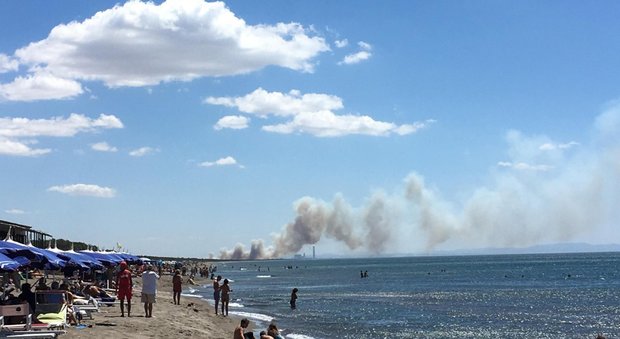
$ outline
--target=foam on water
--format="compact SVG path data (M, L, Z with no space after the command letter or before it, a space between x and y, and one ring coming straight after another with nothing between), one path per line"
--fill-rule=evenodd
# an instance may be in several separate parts
M284 337L286 338L293 339L316 339L313 337L301 334L297 334L291 333L293 334L288 334Z
M255 320L257 320L265 322L270 323L274 318L264 314L245 312L231 311L229 313L237 316Z

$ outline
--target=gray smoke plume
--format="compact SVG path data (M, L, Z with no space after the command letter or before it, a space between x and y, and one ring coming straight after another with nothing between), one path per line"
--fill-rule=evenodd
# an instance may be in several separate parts
M298 200L294 205L296 215L294 220L285 225L280 233L273 236L272 246L265 247L262 240L254 240L248 252L240 243L235 249L222 251L219 256L224 259L245 259L276 258L299 252L306 245L318 244L323 237L336 240L344 244L351 250L379 254L391 250L406 252L432 251L440 246L447 248L509 247L535 245L542 242L567 241L600 227L612 228L620 219L620 116L620 105L615 105L596 118L592 134L592 140L585 144L574 142L558 143L545 136L525 136L516 131L510 131L506 137L509 147L506 159L501 159L490 172L485 185L474 190L462 201L446 201L436 189L429 187L421 175L412 172L404 181L403 188L395 193L375 192L361 208L353 208L338 194L331 203L307 197ZM616 237L608 241L619 241L617 232L611 232ZM414 247L409 244L418 242L422 246Z

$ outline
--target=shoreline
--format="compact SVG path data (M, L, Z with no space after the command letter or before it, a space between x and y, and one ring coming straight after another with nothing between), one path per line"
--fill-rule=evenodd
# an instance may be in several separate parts
M100 306L100 311L93 314L93 320L86 317L80 322L86 327L68 327L66 337L84 339L135 338L166 338L187 337L217 339L227 339L231 337L235 328L239 323L240 318L235 316L227 316L215 315L213 306L201 298L181 296L181 305L174 305L172 300L172 276L165 274L158 281L156 302L153 306L153 318L144 318L144 306L140 301L141 277L133 277L134 280L131 317L120 317L120 306ZM197 285L201 286L211 282L207 279L198 277L194 279ZM184 294L190 286L183 284ZM252 322L247 330L252 330Z

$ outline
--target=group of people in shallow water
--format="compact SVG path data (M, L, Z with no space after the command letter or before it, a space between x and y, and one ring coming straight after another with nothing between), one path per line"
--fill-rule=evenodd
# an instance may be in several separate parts
M245 318L240 321L240 324L234 331L233 339L255 339L253 332L245 332L245 330L249 325L250 321L246 318ZM259 335L259 339L284 339L280 332L275 323L271 323L268 327L266 331L261 331Z

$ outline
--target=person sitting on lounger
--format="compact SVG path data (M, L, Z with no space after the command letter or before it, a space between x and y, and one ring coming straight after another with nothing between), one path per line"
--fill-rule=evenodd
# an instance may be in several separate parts
M28 302L30 306L30 314L33 314L36 308L36 300L35 293L33 293L31 289L31 285L28 283L23 283L21 287L22 292L19 294L18 299Z

